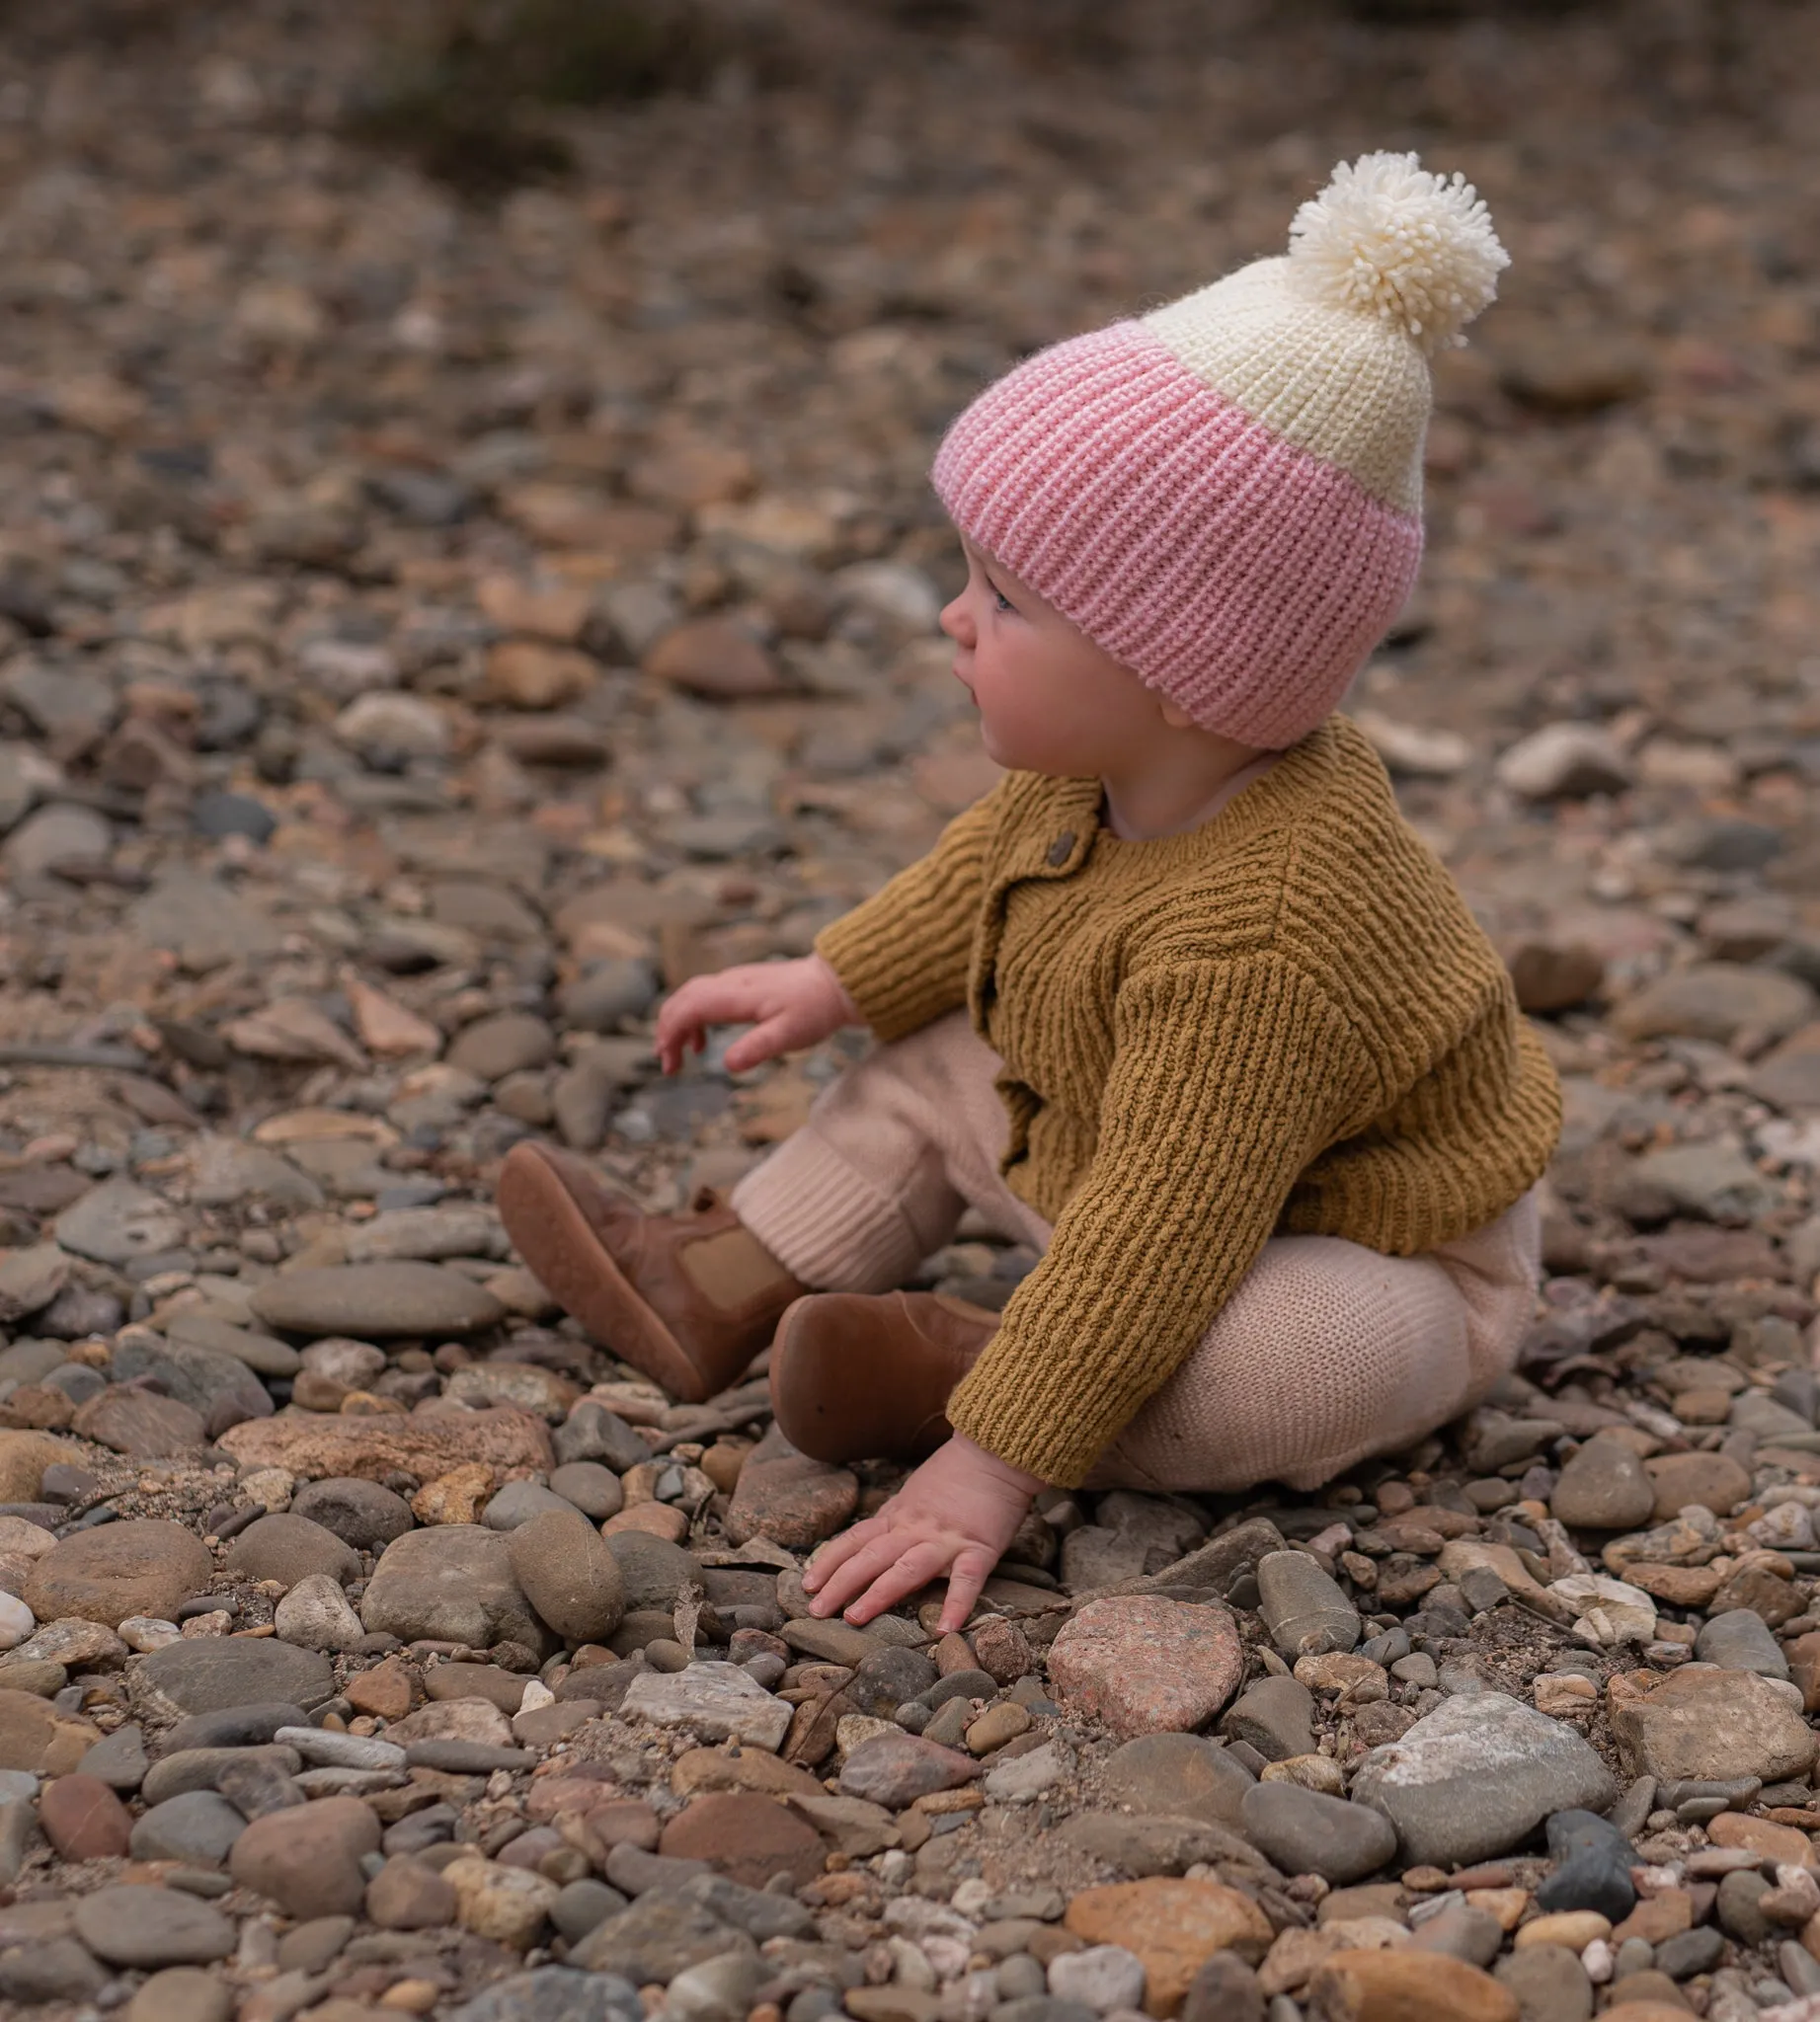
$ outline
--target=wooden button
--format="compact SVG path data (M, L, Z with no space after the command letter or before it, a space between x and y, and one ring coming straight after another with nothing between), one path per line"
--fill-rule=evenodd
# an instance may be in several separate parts
M1052 844L1047 853L1047 861L1050 866L1060 868L1071 854L1075 841L1074 831L1063 831Z

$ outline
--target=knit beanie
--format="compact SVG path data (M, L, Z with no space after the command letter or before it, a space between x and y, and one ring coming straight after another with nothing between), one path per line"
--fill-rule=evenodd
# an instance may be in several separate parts
M1424 172L1414 154L1376 153L1337 167L1327 188L1296 212L1287 257L1262 259L1155 312L1058 344L1031 356L979 396L950 428L934 462L934 486L957 527L1202 727L1263 749L1289 746L1328 715L1411 592L1421 557L1422 449L1432 397L1428 359L1490 301L1507 257L1471 185Z

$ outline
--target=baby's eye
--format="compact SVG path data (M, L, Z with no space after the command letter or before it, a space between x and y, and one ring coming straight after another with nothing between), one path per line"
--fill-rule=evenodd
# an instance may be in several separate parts
M995 608L1002 612L1013 612L1014 607L1004 593L994 586L992 592Z

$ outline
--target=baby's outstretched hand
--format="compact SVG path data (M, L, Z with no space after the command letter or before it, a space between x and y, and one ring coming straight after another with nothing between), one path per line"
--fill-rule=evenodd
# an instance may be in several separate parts
M957 1433L907 1479L899 1493L874 1516L820 1547L803 1579L817 1617L844 1609L847 1620L861 1625L944 1573L950 1578L941 1624L943 1634L963 1627L985 1583L1017 1530L1042 1480L1011 1466Z
M689 979L661 1007L656 1030L656 1048L665 1073L676 1073L687 1051L702 1051L707 1027L719 1024L750 1024L754 1028L726 1049L725 1063L730 1071L741 1072L780 1053L813 1046L858 1018L858 1011L830 965L818 955L796 960L746 965Z

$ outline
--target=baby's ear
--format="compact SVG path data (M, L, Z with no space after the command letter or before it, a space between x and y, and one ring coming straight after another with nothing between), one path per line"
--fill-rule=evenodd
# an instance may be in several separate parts
M1163 722L1170 728L1181 729L1190 729L1196 727L1194 719L1176 704L1166 698L1158 697L1159 713Z

